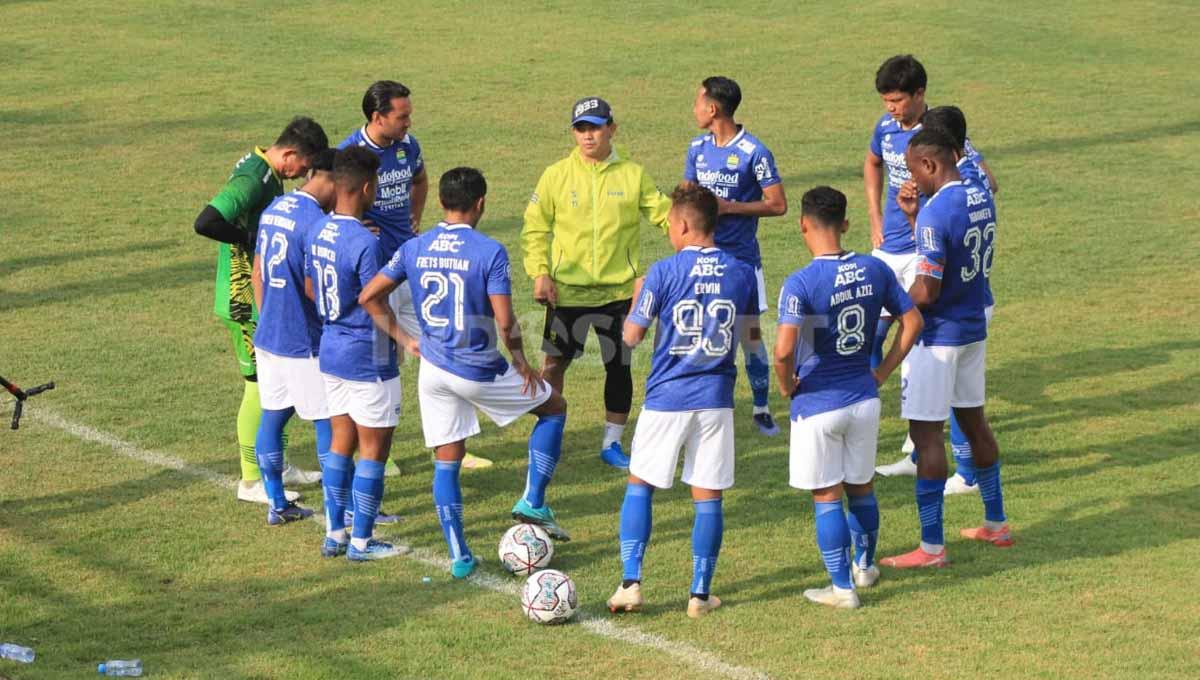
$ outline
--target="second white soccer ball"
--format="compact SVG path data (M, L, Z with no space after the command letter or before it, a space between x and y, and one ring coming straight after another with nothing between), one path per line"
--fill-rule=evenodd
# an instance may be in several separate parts
M557 570L547 569L532 574L527 580L522 591L522 607L527 617L533 621L542 624L558 624L569 620L579 607L575 587L569 576Z
M523 523L514 525L507 530L501 539L498 552L500 561L504 568L511 573L519 575L527 575L549 566L554 550L550 537L542 527Z

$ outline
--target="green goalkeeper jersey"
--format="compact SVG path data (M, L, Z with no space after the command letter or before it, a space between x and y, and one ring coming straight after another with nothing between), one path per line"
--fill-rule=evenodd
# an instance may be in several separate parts
M251 234L256 233L261 214L275 198L283 194L283 179L270 165L263 150L257 147L253 151L240 159L222 189L210 203L229 222ZM251 284L253 251L244 246L220 243L215 283L214 313L221 318L240 323L257 320Z

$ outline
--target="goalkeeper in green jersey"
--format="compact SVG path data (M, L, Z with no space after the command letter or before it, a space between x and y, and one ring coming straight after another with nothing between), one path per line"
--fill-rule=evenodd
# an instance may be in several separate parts
M240 159L218 194L204 207L193 225L196 233L219 242L215 288L214 312L227 326L245 385L237 420L237 432L240 451L241 481L236 494L239 500L268 504L255 454L255 439L261 415L253 340L257 319L251 283L252 258L261 212L277 197L283 194L283 180L301 177L309 172L312 156L328 147L328 139L320 125L310 118L298 117L291 121L272 145L265 149L257 147ZM286 484L313 484L320 480L320 472L308 472L287 464L283 477ZM290 501L299 495L288 491Z

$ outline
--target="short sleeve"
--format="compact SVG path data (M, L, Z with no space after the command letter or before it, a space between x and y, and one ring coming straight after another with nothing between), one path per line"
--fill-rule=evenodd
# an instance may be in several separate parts
M646 328L653 324L659 310L661 293L660 289L661 283L660 267L657 263L652 265L644 280L637 299L627 319L639 326Z
M263 185L248 175L238 174L230 178L210 203L222 216L227 222L235 223L238 217L244 214L259 196Z
M752 156L753 169L756 180L762 189L779 184L781 181L772 152L764 146L760 144L757 148Z
M393 281L399 283L407 280L407 273L404 266L404 245L399 248L398 247L391 257L379 271L383 275Z
M413 155L412 165L414 177L420 174L424 169L424 162L422 150L419 144L415 138L409 136Z
M976 147L974 147L969 138L966 138L964 146L965 156L977 165L985 160L983 156Z
M805 288L800 277L795 274L787 278L780 292L778 303L778 325L802 326L807 309Z
M881 272L880 278L886 285L883 303L884 308L889 312L892 317L898 317L908 312L913 306L912 300L899 281L885 265L878 268Z
M872 130L872 134L869 146L869 150L877 157L882 158L882 152L881 129L880 125L877 123Z
M937 223L938 213L933 210L923 210L918 215L916 229L917 257L917 274L941 280L943 276L947 250L946 237L944 232Z
M511 275L510 264L507 252L503 246L498 246L488 269L486 285L488 295L511 295Z
M381 252L377 239L370 238L363 250L360 256L357 269L360 289L364 289L380 270L379 262L381 258ZM397 254L401 251L397 250Z
M260 226L258 230L254 253L256 256L260 256L264 255L269 243L267 243L269 236L266 228Z
M683 175L683 179L687 182L698 183L698 177L696 169L696 158L702 146L701 144L691 144L685 155L685 165Z

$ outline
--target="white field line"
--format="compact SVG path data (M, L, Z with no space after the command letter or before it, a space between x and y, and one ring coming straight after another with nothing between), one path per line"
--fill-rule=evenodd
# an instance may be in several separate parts
M686 643L671 640L660 635L640 631L628 623L618 624L607 618L599 618L580 611L574 618L583 629L595 635L613 640L656 650L707 673L739 680L746 679L759 680L769 678L765 673L749 668L726 663L716 656ZM151 466L167 468L207 481L223 489L234 489L237 483L235 478L192 465L181 459L161 452L143 449L110 434L85 425L73 422L43 408L39 408L29 414L31 420L56 428L83 440L107 446L123 456ZM520 588L517 581L477 570L467 581L479 587L515 597L519 596ZM450 560L423 550L416 550L404 556L421 563L444 570L449 570Z

